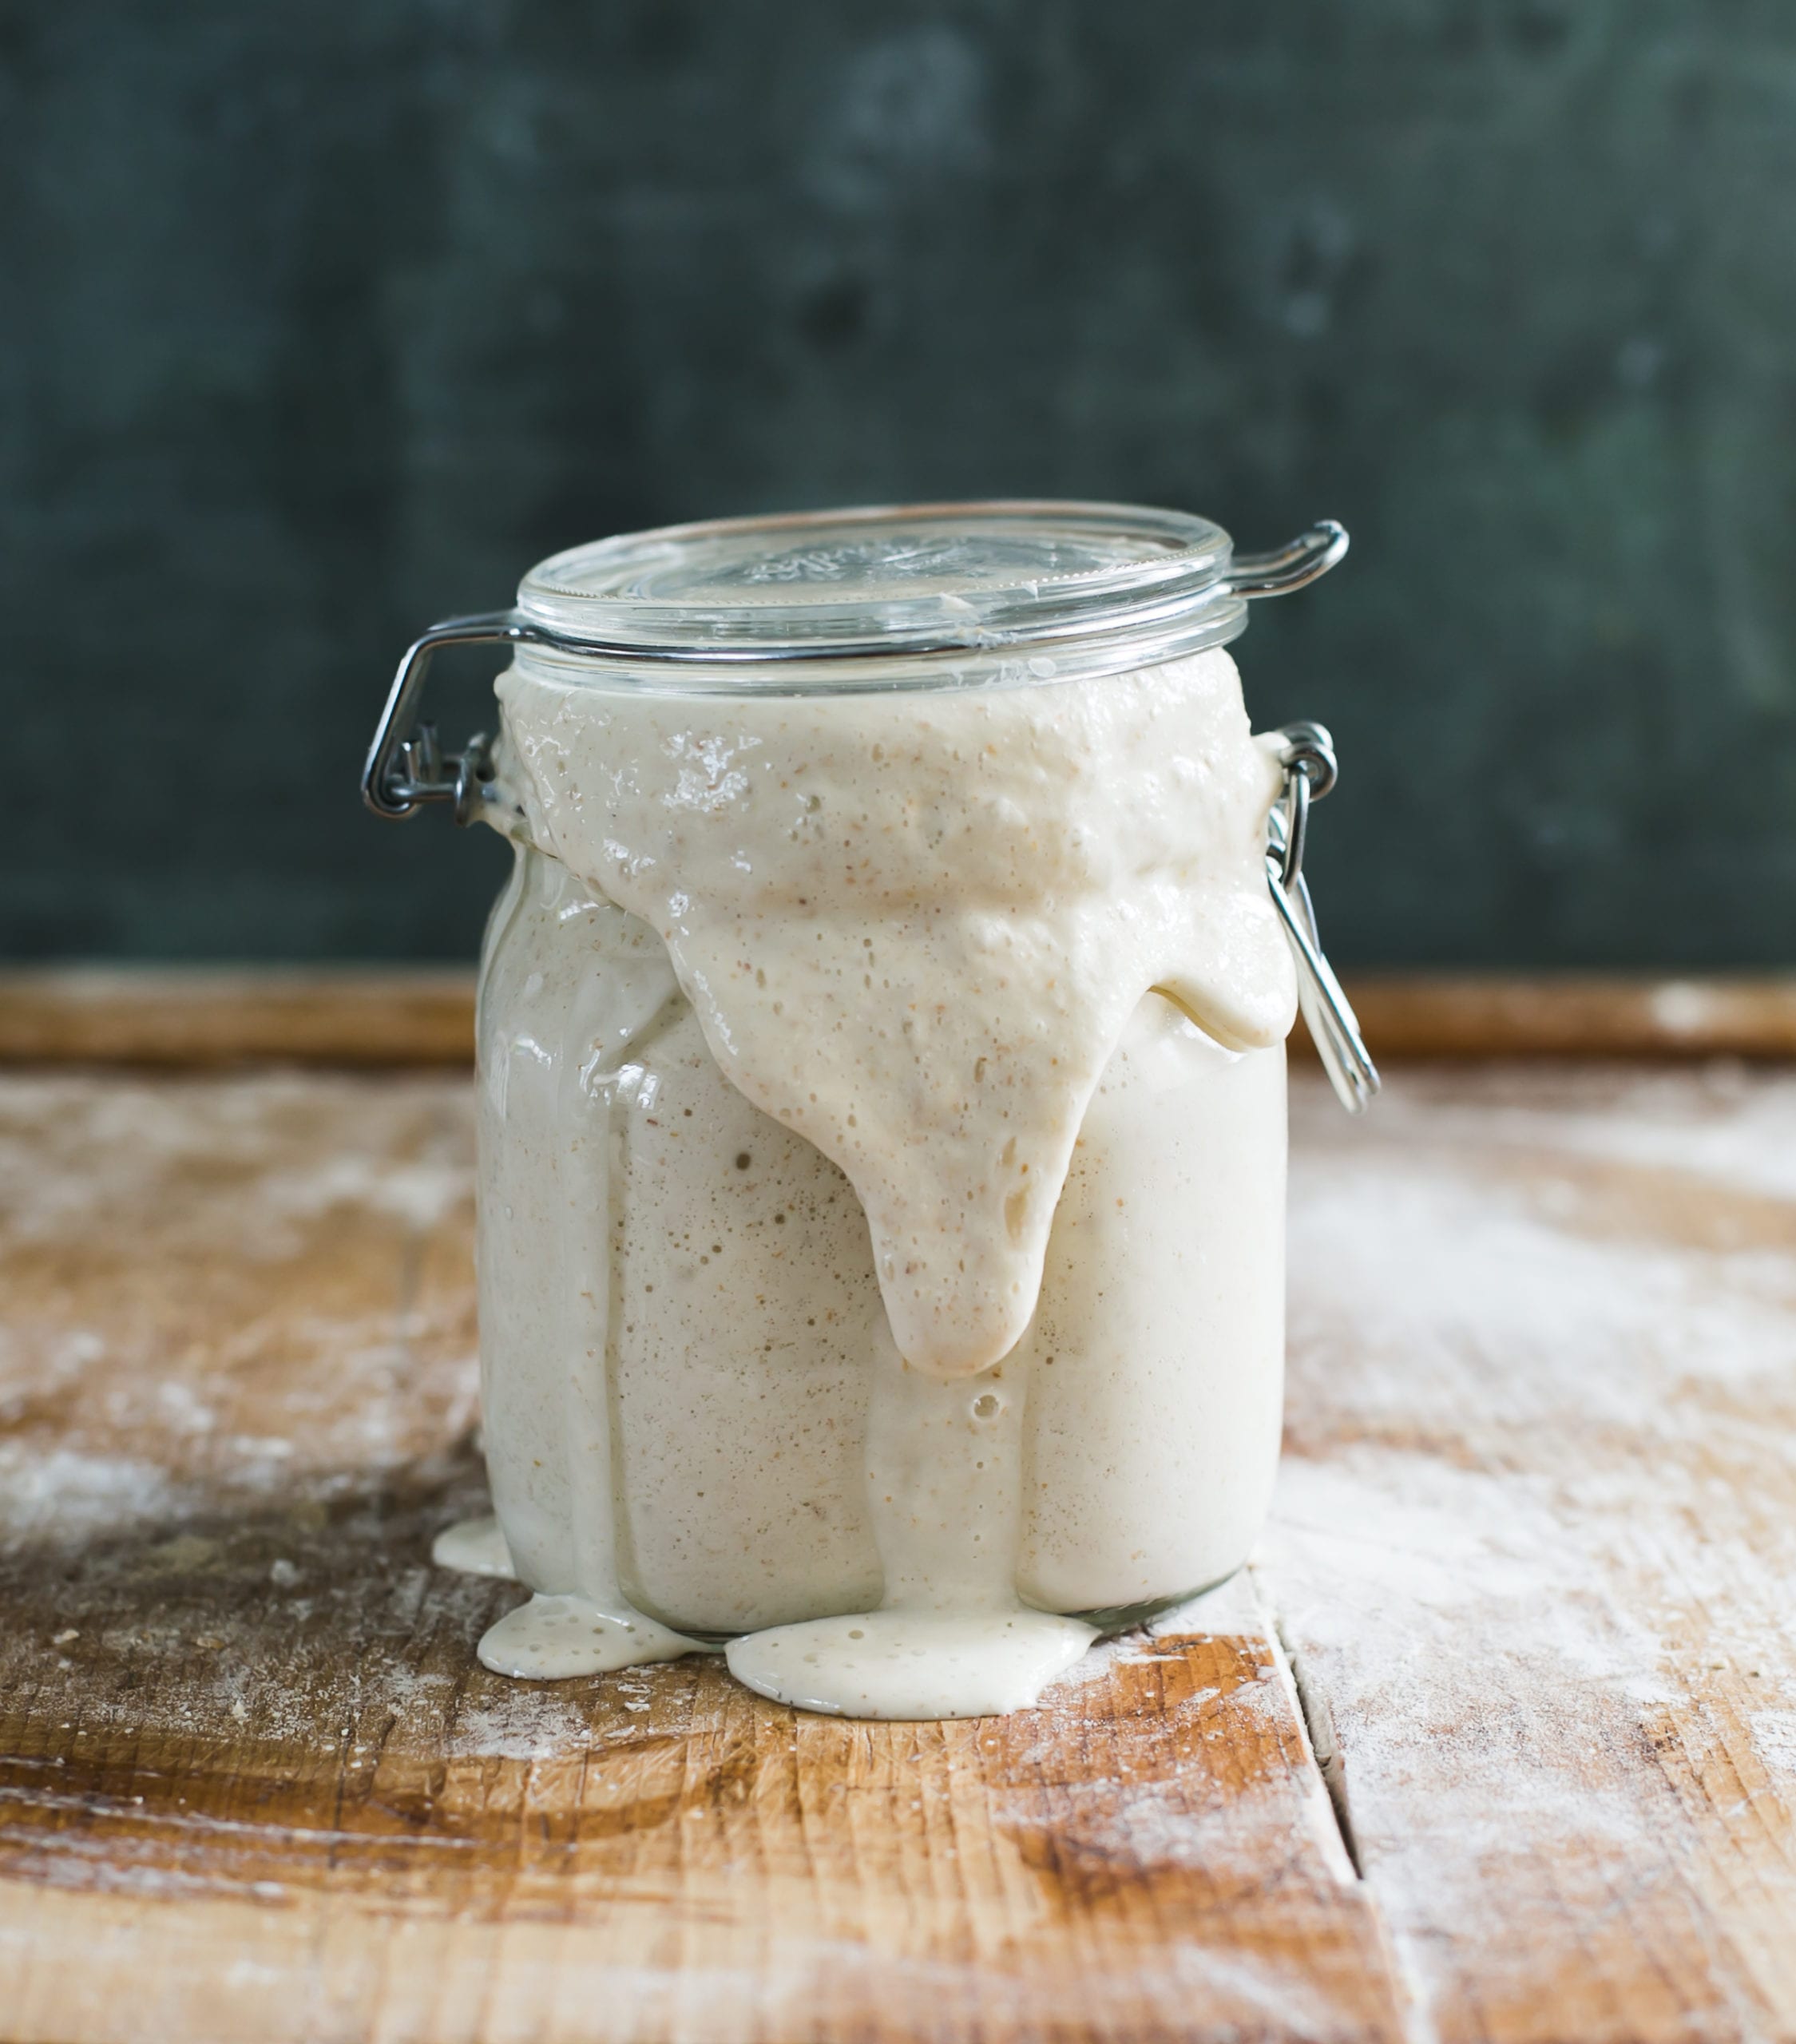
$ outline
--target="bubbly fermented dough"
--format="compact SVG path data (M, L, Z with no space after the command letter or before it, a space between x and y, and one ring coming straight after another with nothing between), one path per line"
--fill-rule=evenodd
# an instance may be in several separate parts
M849 696L680 695L514 671L504 679L505 779L522 819L517 873L496 913L483 974L482 1291L487 1438L496 1506L520 1575L540 1595L482 1649L490 1663L527 1673L517 1640L549 1630L560 1670L585 1623L591 1666L614 1666L639 1613L655 1658L728 1634L732 1669L770 1695L858 1715L961 1715L1017 1707L1084 1648L1096 1619L1188 1591L1238 1566L1262 1512L1276 1449L1282 1349L1283 1039L1294 1005L1291 962L1264 887L1263 832L1279 769L1249 731L1232 662L1215 651L1154 670L1044 686Z

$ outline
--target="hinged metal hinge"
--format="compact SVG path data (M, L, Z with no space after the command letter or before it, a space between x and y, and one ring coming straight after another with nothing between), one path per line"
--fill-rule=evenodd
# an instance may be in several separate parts
M417 711L430 658L443 645L532 642L542 635L513 612L498 612L450 620L432 627L408 648L396 673L365 763L361 784L365 804L377 815L394 820L406 818L427 802L452 802L458 822L467 823L477 811L493 772L490 740L486 733L476 734L458 754L443 754L434 723L418 720Z

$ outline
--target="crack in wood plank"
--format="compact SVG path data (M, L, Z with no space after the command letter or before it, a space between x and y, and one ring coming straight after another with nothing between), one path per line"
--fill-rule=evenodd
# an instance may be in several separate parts
M1288 1672L1307 1736L1310 1753L1328 1800L1344 1852L1357 1880L1365 1878L1353 1826L1348 1789L1346 1757L1341 1749L1325 1689L1298 1654L1293 1651L1275 1614L1270 1619L1270 1630Z

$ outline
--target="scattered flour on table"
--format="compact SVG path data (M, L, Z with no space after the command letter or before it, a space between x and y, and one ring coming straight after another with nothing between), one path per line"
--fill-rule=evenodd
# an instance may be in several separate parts
M327 1157L304 1170L271 1174L260 1182L260 1196L274 1211L311 1218L338 1206L355 1206L399 1220L421 1233L430 1230L473 1200L472 1167L462 1160L402 1160L353 1154Z
M0 1531L10 1539L54 1538L69 1541L162 1520L179 1507L183 1492L163 1469L148 1462L86 1456L64 1448L45 1450L24 1440L0 1440Z
M1796 1083L1547 1074L1492 1074L1486 1101L1466 1079L1401 1075L1364 1127L1297 1146L1292 1177L1290 1439L1268 1534L1253 1569L1305 1677L1330 1705L1358 1846L1401 1955L1426 1996L1468 1976L1487 1997L1591 1961L1581 1947L1635 1884L1689 1880L1695 1895L1715 1891L1699 1838L1655 1754L1666 1737L1698 1773L1727 1736L1701 1688L1719 1670L1791 1682L1796 1520L1786 1444L1796 1430L1796 1202L1788 1240L1737 1250L1678 1238L1677 1215L1703 1210L1703 1192L1660 1198L1667 1178L1796 1202ZM1750 1733L1766 1777L1787 1785L1796 1753L1795 1712L1753 1713ZM1624 1201L1590 1227L1572 1165L1592 1159L1611 1168L1596 1187ZM1773 1854L1759 1873L1796 1911L1796 1875ZM1715 2023L1731 2021L1732 1987L1717 1972ZM1778 1836L1796 1835L1774 1796L1762 1814ZM1555 1158L1566 1159L1567 1182L1556 1199Z

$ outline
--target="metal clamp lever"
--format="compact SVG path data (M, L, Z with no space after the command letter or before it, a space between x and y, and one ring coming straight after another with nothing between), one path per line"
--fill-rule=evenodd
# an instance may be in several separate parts
M1268 817L1267 885L1299 969L1299 1004L1336 1095L1350 1114L1362 1113L1380 1090L1381 1079L1364 1042L1357 1018L1321 947L1315 913L1303 869L1310 806L1330 791L1338 776L1331 737L1322 726L1306 722L1286 727L1279 733L1286 774L1282 797Z
M361 782L364 802L377 815L395 821L411 816L424 802L452 801L458 822L467 822L479 804L482 790L491 777L490 742L486 734L475 735L458 755L443 755L433 724L416 722L416 712L430 661L436 650L445 645L535 642L546 636L511 611L452 619L431 627L410 647L399 664L367 758Z

